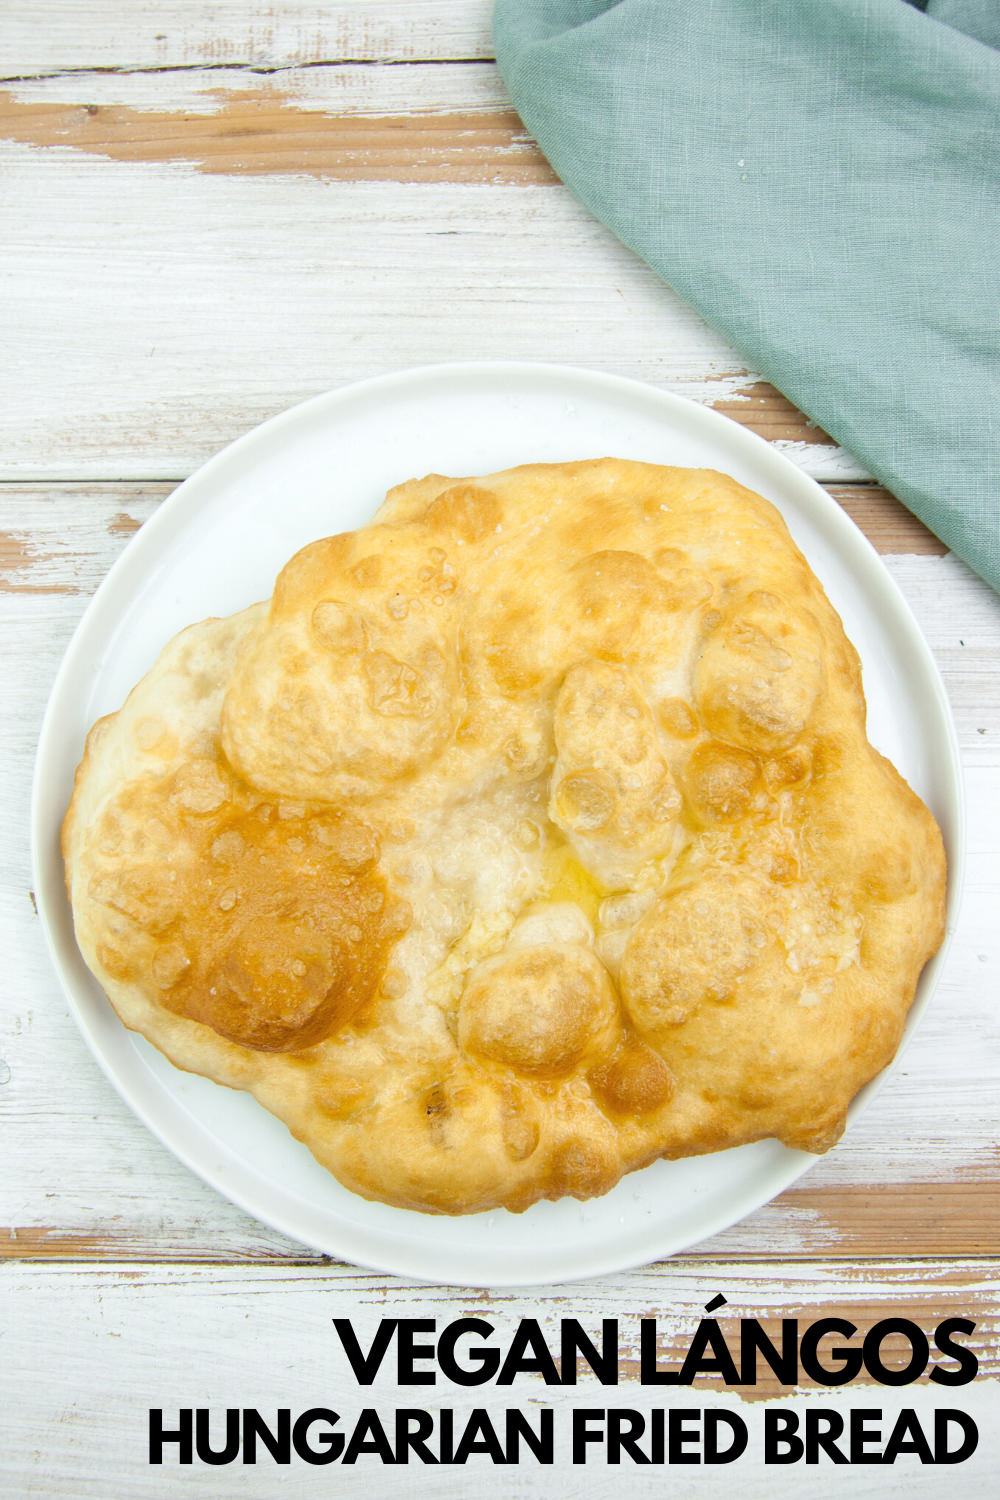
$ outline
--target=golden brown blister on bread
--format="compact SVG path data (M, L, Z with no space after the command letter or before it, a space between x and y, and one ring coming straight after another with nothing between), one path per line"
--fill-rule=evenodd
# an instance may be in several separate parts
M832 608L772 506L720 474L606 460L528 467L468 480L432 475L394 489L371 526L309 545L282 570L270 603L181 633L119 711L91 731L63 836L80 948L122 1017L182 1066L254 1093L349 1188L400 1206L452 1214L606 1192L624 1173L655 1159L715 1150L769 1136L818 1152L837 1140L852 1096L893 1057L921 969L942 940L945 875L941 838L929 812L867 740L859 663Z

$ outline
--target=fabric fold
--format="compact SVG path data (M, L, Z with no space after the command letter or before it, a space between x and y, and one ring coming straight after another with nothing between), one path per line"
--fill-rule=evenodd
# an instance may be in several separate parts
M857 458L999 591L1000 575L1000 52L977 36L990 36L990 8L969 0L962 31L962 0L928 0L926 11L905 0L495 0L496 56L516 107L559 175L581 200L780 390Z

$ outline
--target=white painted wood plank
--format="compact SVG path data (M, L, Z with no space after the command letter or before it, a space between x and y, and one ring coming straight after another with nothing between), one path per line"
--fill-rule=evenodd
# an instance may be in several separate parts
M6 373L0 370L0 448L10 475L180 477L231 437L298 398L365 375L440 358L544 357L632 374L709 403L741 395L757 377L556 186L337 183L301 177L207 177L193 164L121 164L58 146L0 145L5 182L0 267L8 293ZM848 1139L792 1192L702 1248L701 1257L555 1295L550 1289L511 1298L423 1290L337 1268L5 1266L0 1283L0 1408L12 1433L0 1455L0 1490L15 1495L109 1496L330 1494L328 1472L264 1467L166 1475L144 1464L145 1414L150 1404L364 1405L331 1344L330 1317L352 1315L369 1334L384 1311L444 1318L471 1310L509 1327L518 1315L633 1318L638 1306L677 1328L692 1324L716 1288L742 1313L829 1309L861 1298L889 1313L941 1304L949 1290L995 1333L997 1293L986 1266L924 1261L852 1272L788 1258L869 1255L887 1243L926 1257L919 1212L929 1187L996 1201L1000 1052L995 1005L1000 957L996 915L1000 885L1000 611L995 597L952 558L888 559L935 649L955 708L968 776L971 856L963 921L936 1002L899 1070ZM7 977L0 996L0 1222L20 1227L35 1254L298 1259L298 1249L215 1196L161 1148L112 1093L75 1030L48 964L30 902L24 821L35 735L54 668L90 592L155 495L112 485L106 494L54 490L48 502L0 491L14 545L0 607L0 671L6 732L0 767L8 814L1 828L0 933ZM165 112L222 110L243 89L335 115L502 109L502 88L489 58L488 0L377 0L276 6L251 0L42 1L3 18L5 72L86 71L17 88L14 97ZM620 1493L699 1495L720 1492L701 1470L568 1469L435 1470L433 1493L586 1497ZM764 1471L755 1452L723 1478L755 1500L786 1493L878 1497L940 1493L940 1475L916 1467ZM976 1413L985 1439L975 1462L954 1475L969 1496L993 1495L998 1464L998 1386L992 1378L946 1400ZM402 1496L428 1477L362 1464L335 1476L337 1493ZM852 1240L835 1206L860 1201L906 1206L909 1218ZM840 1391L834 1402L931 1411L944 1394L925 1386L897 1392ZM816 476L853 479L862 473L841 450L810 442L791 451ZM532 1384L513 1393L438 1392L438 1405L537 1405L546 1395ZM564 1415L573 1403L646 1405L657 1396L628 1385L609 1396L592 1386L554 1396ZM326 60L408 61L407 68L303 67ZM380 1405L426 1404L389 1384L378 1389ZM180 69L121 78L92 68ZM414 65L456 57L480 60L454 67ZM717 1256L764 1258L760 1271ZM240 72L244 66L282 69L270 78ZM957 1237L955 1257L977 1248Z
M445 67L439 62L410 62L405 66L379 66L359 61L283 68L274 73L229 66L195 67L163 72L84 71L0 81L1 93L20 104L36 104L117 107L163 113L216 114L239 101L272 102L303 111L321 111L332 116L371 114L400 115L513 108L497 66L486 60Z
M895 558L883 559L903 592L931 648L943 676L959 734L965 766L995 764L1000 746L1000 734L995 715L1000 706L1000 640L997 633L1000 622L1000 599L963 561L951 555L937 559ZM970 831L975 839L975 821L970 815Z
M416 59L461 59L491 57L490 0L312 0L189 0L86 0L34 0L30 6L6 6L3 22L3 74L11 77L83 68L147 69L240 64L256 67L284 67L296 64L343 60L398 62Z
M0 1222L22 1228L37 1248L75 1235L80 1252L113 1244L116 1253L185 1255L296 1254L295 1248L224 1203L171 1158L117 1099L85 1049L58 989L31 906L25 821L35 740L56 665L91 590L127 537L127 525L151 510L155 499L119 484L100 491L53 492L46 509L15 486L0 489L8 529L41 552L20 580L60 592L0 592L0 675L6 731L0 773L12 815L1 828L0 937L7 975L0 1003L0 1087L5 1163L0 1189ZM802 1181L808 1200L789 1195L716 1241L728 1254L795 1256L833 1251L846 1241L820 1200L864 1188L909 1193L924 1184L979 1184L995 1195L1000 1107L1000 1043L995 998L1000 986L1000 756L1000 694L995 690L1000 656L1000 600L955 560L925 557L888 560L940 657L959 718L967 767L970 844L967 890L960 925L934 1004L892 1079L841 1145ZM61 591L76 578L85 591L71 595Z
M115 162L64 147L2 143L6 362L0 376L0 477L181 478L230 439L300 399L387 370L457 359L546 359L631 375L707 404L738 398L757 378L725 343L558 185L345 183L290 176L203 175L194 165ZM786 450L815 476L834 480L864 476L856 463L830 444L790 442Z
M947 1475L970 1497L992 1496L1000 1453L1000 1386L995 1355L982 1350L995 1333L998 1295L995 1267L879 1264L853 1271L836 1266L754 1268L717 1262L673 1266L564 1289L541 1288L512 1296L429 1289L343 1272L264 1268L10 1266L5 1269L3 1358L0 1379L8 1435L2 1460L12 1495L128 1500L177 1493L240 1497L405 1496L417 1488L441 1496L595 1497L621 1494L689 1497L726 1494L735 1483L749 1500L790 1495L878 1500L905 1495L941 1496L942 1473L906 1458L891 1466L764 1466L759 1440L768 1411L880 1409L886 1431L904 1406L932 1425L934 1410L958 1407L974 1419L981 1433L978 1452ZM985 1357L976 1381L957 1389L922 1381L895 1389L862 1381L829 1390L767 1389L772 1400L749 1400L705 1377L688 1389L638 1383L638 1317L655 1317L661 1338L660 1368L676 1368L711 1297L720 1289L729 1300L719 1323L735 1343L738 1317L799 1316L802 1328L818 1317L845 1313L862 1330L880 1318L908 1314L931 1334L941 1315L968 1316L980 1325L974 1338ZM508 1470L476 1457L463 1467L391 1468L364 1456L353 1467L313 1468L298 1460L279 1468L262 1456L255 1466L148 1466L148 1412L154 1406L175 1419L180 1407L208 1407L218 1442L226 1408L256 1407L273 1422L276 1409L332 1408L348 1431L364 1407L374 1407L391 1427L395 1409L451 1410L459 1423L476 1407L501 1423L504 1410L553 1411L556 1463L546 1468L528 1459ZM358 1386L340 1346L331 1319L348 1318L366 1349L383 1318L402 1315L434 1320L438 1332L452 1319L473 1315L493 1325L489 1342L504 1351L521 1318L536 1318L550 1347L558 1349L559 1319L573 1316L599 1344L603 1318L617 1318L622 1382L604 1387L582 1366L577 1386L546 1385L536 1376L520 1375L511 1386L460 1387L439 1377L435 1386L399 1384L391 1354L371 1387ZM568 1441L575 1409L725 1409L744 1421L752 1442L741 1460L720 1472L685 1465L607 1468L599 1452L585 1465L572 1466Z

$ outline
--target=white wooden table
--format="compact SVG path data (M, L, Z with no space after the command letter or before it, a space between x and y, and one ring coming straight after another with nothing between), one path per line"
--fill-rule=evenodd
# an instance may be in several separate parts
M0 261L4 352L0 367L0 580L4 705L0 1197L1 1201L0 1495L88 1496L405 1494L416 1483L441 1496L506 1495L716 1494L737 1483L748 1496L941 1494L950 1482L979 1497L998 1493L1000 1396L997 1319L1000 920L1000 601L596 223L557 181L515 117L492 59L487 0L356 0L325 4L255 0L39 0L25 8L4 0L0 22ZM962 921L930 1013L891 1081L844 1142L776 1202L684 1256L597 1283L511 1294L420 1287L322 1259L250 1220L174 1161L116 1097L78 1035L44 949L32 898L26 823L35 741L57 663L93 590L130 537L180 479L231 438L307 395L408 365L474 357L560 361L636 377L719 409L756 429L827 486L872 538L926 633L944 675L960 737L969 806L969 858ZM550 1404L565 1434L574 1408L665 1404L743 1411L754 1433L747 1454L731 1468L602 1466L598 1455L575 1467L562 1437L556 1466L390 1468L369 1457L348 1468L147 1465L148 1408L331 1407L349 1416L367 1405L538 1410ZM863 1329L886 1316L909 1316L930 1332L946 1315L972 1318L981 1374L961 1390L932 1384L731 1392L706 1376L690 1391L640 1386L635 1360L639 1315L659 1318L665 1364L682 1349L709 1298L722 1290L732 1319L842 1315ZM387 1368L371 1391L356 1385L329 1320L350 1316L364 1340L384 1316L451 1318L472 1312L509 1332L521 1316L537 1316L555 1339L560 1317L621 1319L624 1363L621 1386L549 1387L526 1375L511 1389L400 1388ZM960 1406L980 1423L980 1450L959 1468L763 1464L754 1395L803 1411L812 1404L918 1411Z

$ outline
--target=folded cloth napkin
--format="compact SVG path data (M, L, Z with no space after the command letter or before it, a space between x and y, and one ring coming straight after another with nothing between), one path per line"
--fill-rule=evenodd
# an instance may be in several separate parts
M857 457L953 549L1000 591L1000 49L1000 0L641 0L495 0L494 33L498 60L513 101L557 172L582 200L780 390Z

